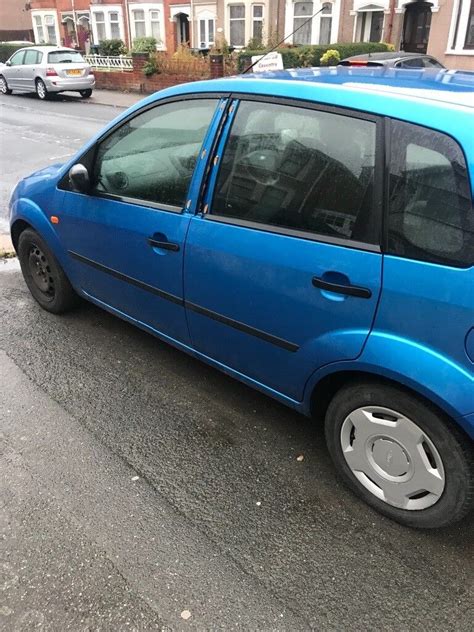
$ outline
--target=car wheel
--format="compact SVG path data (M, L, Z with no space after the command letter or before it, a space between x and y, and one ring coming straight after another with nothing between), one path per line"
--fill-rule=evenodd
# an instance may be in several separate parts
M472 442L439 411L415 396L398 387L369 382L353 384L339 391L330 403L326 414L325 429L328 448L337 469L345 482L355 493L380 512L406 526L421 528L434 528L447 526L460 520L472 510L474 503L474 471Z
M12 92L12 90L8 88L8 85L6 79L2 76L0 76L0 92L1 94L10 95Z
M41 79L37 79L36 82L36 93L39 99L42 100L46 100L48 97L48 92L45 84Z
M33 297L45 310L57 314L62 313L72 308L78 302L78 297L61 267L43 239L33 229L26 229L20 235L18 245L18 254L22 272L26 283Z
M83 98L89 98L92 94L92 89L88 89L84 90L81 90L80 92L80 96Z

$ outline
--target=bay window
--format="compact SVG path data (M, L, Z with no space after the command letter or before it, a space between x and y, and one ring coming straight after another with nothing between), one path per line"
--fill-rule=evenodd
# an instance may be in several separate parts
M319 40L319 44L324 45L328 45L331 41L332 17L332 3L324 3L322 6L322 11L320 14L320 25Z
M261 43L263 36L263 5L252 5L252 38L257 42Z
M49 10L52 12L46 11L40 11L32 13L32 20L35 39L35 44L48 44L57 45L59 41L58 32L58 28L55 10Z
M210 48L214 43L215 20L212 18L200 18L199 21L199 44L200 48Z
M293 34L293 43L296 45L304 45L311 44L312 28L312 20L307 21L313 14L313 2L294 2L294 9L293 30L299 29Z
M450 35L450 48L448 52L457 54L474 55L474 0L457 0L454 5Z
M92 27L94 43L98 44L104 40L109 39L123 39L123 33L122 12L121 7L116 6L109 6L103 5L97 8L91 5Z
M230 26L229 30L230 34L230 46L243 47L245 44L245 5L229 5L229 16Z

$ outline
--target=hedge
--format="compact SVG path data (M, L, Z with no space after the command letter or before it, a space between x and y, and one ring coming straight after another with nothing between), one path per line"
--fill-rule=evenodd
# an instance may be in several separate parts
M301 67L320 66L320 60L323 54L329 49L338 51L342 60L348 57L355 55L379 52L385 52L393 50L393 45L382 43L358 42L360 43L348 43L294 47L283 47L276 50L282 55L284 68L294 68ZM251 64L251 57L255 55L262 55L265 51L259 50L253 51L245 49L238 54L238 71L242 71Z
M14 52L22 48L32 45L32 44L25 43L17 44L5 42L0 42L0 62L4 62L8 60Z

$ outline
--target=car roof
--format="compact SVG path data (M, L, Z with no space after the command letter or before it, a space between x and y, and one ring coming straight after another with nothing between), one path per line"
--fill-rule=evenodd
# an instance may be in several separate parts
M37 50L43 52L49 53L50 52L60 51L77 52L81 52L74 49L63 46L56 46L38 45L34 46L34 45L18 49L21 50ZM20 51L15 51L18 52Z
M431 55L420 53L415 53L400 51L395 52L379 52L369 53L351 56L344 59L344 61L355 60L367 60L388 61L409 58L413 58L428 57L434 59Z

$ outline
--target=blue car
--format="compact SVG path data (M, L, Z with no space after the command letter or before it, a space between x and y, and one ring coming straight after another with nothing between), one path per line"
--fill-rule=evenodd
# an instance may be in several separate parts
M269 73L180 85L152 95L119 116L66 164L47 167L20 182L11 197L11 233L28 289L43 308L55 314L71 309L80 296L325 425L328 448L340 476L353 491L378 511L407 526L430 528L446 526L468 515L474 504L474 209L474 81L468 73L342 67Z

